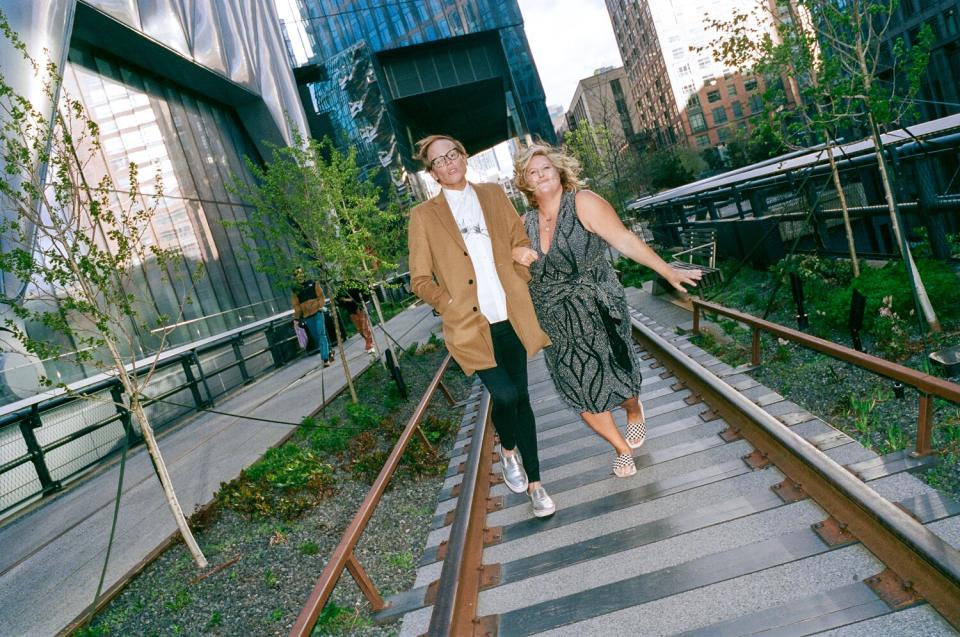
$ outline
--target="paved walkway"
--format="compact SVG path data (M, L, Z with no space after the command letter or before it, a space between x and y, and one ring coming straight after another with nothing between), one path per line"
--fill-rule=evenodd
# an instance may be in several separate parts
M0 531L0 633L5 637L54 635L74 620L92 601L102 567L111 524L119 467L116 463L8 522ZM202 412L162 436L159 443L183 509L188 513L211 499L221 483L232 479L290 433L295 427ZM136 568L176 530L145 450L141 447L128 456L116 536L105 583L105 590ZM219 411L296 423L320 407L324 396L331 396L346 384L340 361L326 369L319 368L319 357L308 357L290 364L216 404ZM439 320L424 305L404 312L388 321L388 332L404 346L424 341L439 328ZM345 346L353 375L371 365L371 358L363 353L363 342L356 335ZM377 344L386 343L378 326Z

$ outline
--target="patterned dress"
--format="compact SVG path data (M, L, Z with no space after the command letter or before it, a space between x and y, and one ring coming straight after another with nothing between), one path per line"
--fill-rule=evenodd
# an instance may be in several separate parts
M544 350L548 369L557 390L566 403L579 411L597 413L611 410L627 399L639 396L642 379L638 357L632 343L629 313L624 291L606 255L607 244L600 236L585 230L576 213L575 192L569 191L563 194L556 222L556 230L547 254L541 249L538 214L531 212L525 216L525 228L539 257L531 266L530 291L539 322L554 344Z

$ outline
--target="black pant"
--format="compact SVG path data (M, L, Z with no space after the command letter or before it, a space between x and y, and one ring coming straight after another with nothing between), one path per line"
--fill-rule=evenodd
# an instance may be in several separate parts
M518 447L529 481L535 482L540 480L535 422L528 391L526 351L508 320L490 324L496 367L477 371L479 377L491 395L492 407L492 421L503 448L511 450Z

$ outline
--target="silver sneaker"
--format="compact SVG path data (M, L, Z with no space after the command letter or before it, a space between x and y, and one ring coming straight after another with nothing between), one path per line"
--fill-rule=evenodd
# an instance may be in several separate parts
M519 460L519 453L515 450L512 456L508 457L503 454L503 450L501 445L500 450L500 460L502 475L506 485L513 493L522 493L526 491L528 484L528 478Z
M556 507L553 501L547 493L545 489L541 486L534 489L528 495L531 501L534 517L548 517L555 513Z

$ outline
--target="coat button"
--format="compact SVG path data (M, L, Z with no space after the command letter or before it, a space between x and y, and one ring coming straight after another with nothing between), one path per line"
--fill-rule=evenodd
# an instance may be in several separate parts
M474 284L474 280L473 279L469 279L468 281L468 285L469 283L470 285Z
M473 308L474 313L475 312L479 310L478 309L475 305Z

